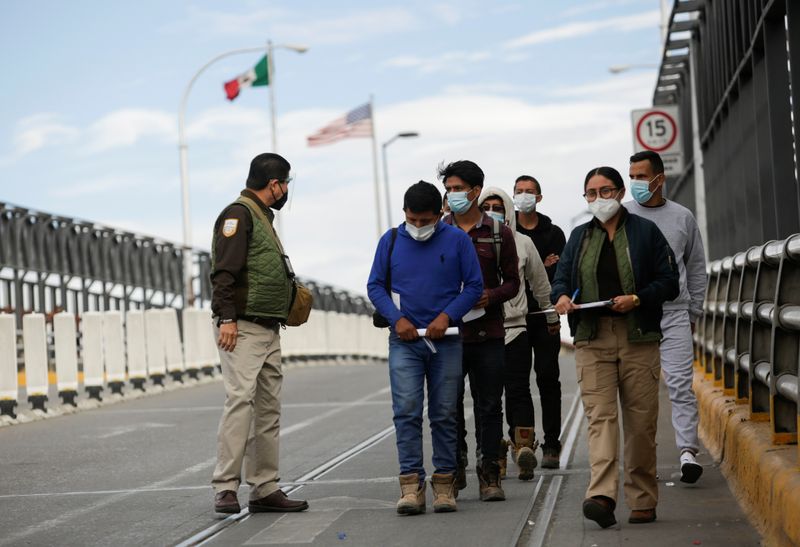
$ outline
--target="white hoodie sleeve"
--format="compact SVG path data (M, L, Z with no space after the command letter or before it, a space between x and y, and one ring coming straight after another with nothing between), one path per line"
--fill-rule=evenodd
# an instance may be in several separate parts
M551 288L545 267L534 244L531 239L526 237L526 246L530 245L527 250L529 258L525 267L525 277L541 310L553 310L554 307L550 300L550 296ZM559 316L554 312L546 314L548 323L559 323Z

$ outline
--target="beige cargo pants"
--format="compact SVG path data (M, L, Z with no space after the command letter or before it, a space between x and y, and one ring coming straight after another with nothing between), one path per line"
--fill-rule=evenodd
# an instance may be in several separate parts
M257 499L267 496L278 489L280 397L282 381L280 339L278 328L269 328L239 319L237 344L232 352L219 350L226 398L218 431L217 454L217 464L213 474L212 485L216 492L227 490L237 491L241 481L243 462L246 482L251 486L250 499ZM219 337L219 329L215 327L215 337Z
M657 342L628 343L627 324L625 317L603 317L599 320L597 337L589 342L583 341L576 344L577 375L588 424L591 477L586 497L605 496L616 502L619 485L618 460L619 433L618 414L618 398L622 411L624 438L624 493L627 504L633 510L656 508L658 497L656 474L656 436L658 413L658 395L660 371L659 346Z

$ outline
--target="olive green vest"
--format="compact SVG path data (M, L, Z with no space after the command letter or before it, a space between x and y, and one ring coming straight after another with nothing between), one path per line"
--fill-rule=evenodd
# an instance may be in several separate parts
M579 257L579 279L581 291L579 302L595 302L599 300L599 285L597 279L597 267L606 235L605 231L593 226L588 229L581 246ZM614 248L620 281L624 294L636 294L636 283L631 261L627 235L624 224L618 226L612 243ZM590 309L581 311L574 340L575 342L594 339L597 334L597 324L600 316L599 309ZM627 321L628 341L633 342L641 342L658 341L662 338L659 332L651 332L643 333L637 319L638 311L635 309L625 315Z
M234 202L245 206L249 210L253 223L253 231L249 242L246 266L246 284L235 288L235 292L246 291L244 311L236 310L246 316L267 317L285 322L289 312L293 288L293 284L287 273L282 246L273 228L270 220L258 204L248 197L241 196ZM214 257L212 253L212 269L214 262ZM236 300L241 302L241 297Z

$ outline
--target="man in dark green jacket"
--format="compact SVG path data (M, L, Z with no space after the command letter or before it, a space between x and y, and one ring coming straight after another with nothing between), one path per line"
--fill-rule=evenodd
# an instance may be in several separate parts
M291 303L294 273L273 228L274 210L278 210L287 202L290 163L277 154L265 153L252 159L246 186L237 200L223 210L215 223L211 265L212 307L226 393L226 399L218 433L217 462L212 481L215 492L215 511L222 513L238 513L241 509L236 495L241 479L242 464L246 459L246 480L250 487L249 512L277 512L302 511L308 508L307 502L288 499L278 485L280 396L282 376L279 326L286 321ZM247 440L252 423L254 434Z
M616 523L614 512L619 484L618 461L619 430L618 419L618 398L621 402L624 425L624 489L626 501L631 509L629 523L655 522L658 493L656 477L656 448L655 439L657 424L662 304L677 297L679 290L678 270L668 242L655 224L619 206L625 192L622 176L612 167L600 167L589 172L585 178L584 195L594 219L574 229L561 256L552 286L551 298L558 314L568 313L576 348L577 375L583 404L589 424L589 453L591 477L583 507L584 516L605 528ZM597 307L581 309L581 304L604 303Z

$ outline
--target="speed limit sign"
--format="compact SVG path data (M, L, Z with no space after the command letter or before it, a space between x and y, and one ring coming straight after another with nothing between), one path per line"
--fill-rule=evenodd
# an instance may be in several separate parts
M683 159L681 141L681 134L679 126L678 106L659 106L648 109L633 110L632 115L634 150L638 152L648 150L656 152L660 154L664 163L666 175L680 175L683 171Z

